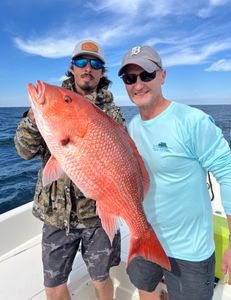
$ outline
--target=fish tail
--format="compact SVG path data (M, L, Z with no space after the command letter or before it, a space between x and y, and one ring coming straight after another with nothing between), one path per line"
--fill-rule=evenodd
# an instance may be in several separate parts
M171 269L170 263L168 258L157 237L152 227L149 227L149 228L143 235L139 237L133 236L131 234L130 245L130 246L128 258L128 263L136 256L141 256L145 259L153 262L157 264L170 271Z

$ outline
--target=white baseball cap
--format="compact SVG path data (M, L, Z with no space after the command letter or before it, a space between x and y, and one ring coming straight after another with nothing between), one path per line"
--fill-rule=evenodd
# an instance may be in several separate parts
M104 53L102 48L100 45L93 41L89 40L87 40L77 43L72 54L72 59L73 59L78 56L85 55L90 55L94 56L98 58L104 63L105 63Z

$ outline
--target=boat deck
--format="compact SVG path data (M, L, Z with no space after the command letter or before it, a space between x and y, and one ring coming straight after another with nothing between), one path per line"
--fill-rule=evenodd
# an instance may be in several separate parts
M38 221L32 216L27 215L25 211L21 211L22 217L28 217L31 225L37 230L37 235L28 240L23 243L20 238L17 242L21 243L17 246L16 240L12 240L12 243L7 239L9 244L15 244L16 247L0 256L0 299L15 300L27 300L31 299L36 300L46 300L43 284L43 277L41 255L41 237L42 223ZM115 290L115 299L119 300L138 300L138 292L131 284L125 271L125 263L127 259L129 240L129 234L127 226L124 222L121 227L122 241L122 252L121 254L122 262L120 266L112 268L111 275L113 278ZM95 299L95 292L88 275L86 267L79 252L78 252L74 262L73 268L68 283L71 295L73 300L82 299L91 300ZM15 227L15 233L10 237L17 240L19 231L24 228ZM26 210L31 213L30 203ZM4 229L1 226L0 235ZM9 221L12 225L11 217L9 217ZM2 251L6 251L8 249L2 249ZM27 233L26 237L30 235Z
M32 216L31 211L32 203L29 203L6 213L0 216L0 234L1 238L0 257L0 300L17 300L46 300L43 284L43 277L41 257L41 239L42 223ZM125 269L129 244L129 233L127 225L124 222L121 227L122 245L122 254L121 252L122 263L117 267L112 268L111 275L113 279L115 288L115 300L139 300L137 291L131 284L126 274ZM78 300L82 299L91 300L95 299L94 289L91 284L85 265L79 252L76 257L68 283L73 300ZM231 300L231 286L224 284L221 279L215 289L213 300ZM224 213L217 197L212 204L214 212L222 216ZM213 186L216 196L218 193L218 186L214 181Z

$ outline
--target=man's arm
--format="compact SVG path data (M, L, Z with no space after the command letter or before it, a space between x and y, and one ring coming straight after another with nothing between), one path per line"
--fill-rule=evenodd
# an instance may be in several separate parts
M222 205L227 216L227 220L229 228L231 234L231 152L229 146L227 142L224 138L221 129L215 126L214 122L212 118L206 115L201 115L195 124L193 128L194 130L191 135L191 147L192 151L196 156L203 167L205 171L210 171L216 179L220 186L221 198ZM222 263L222 272L226 274L227 272L229 275L229 282L231 285L231 246L229 243L229 246L224 253Z
M33 113L31 109L28 112L24 113L23 117L19 123L16 132L14 139L15 146L18 153L21 157L27 160L31 159L36 156L41 148L41 145L43 142L42 136L40 134L36 125Z
M114 102L110 102L112 103L108 103L107 106L106 106L104 111L116 121L125 128L126 127L125 120L121 112L121 109L117 106L116 106Z

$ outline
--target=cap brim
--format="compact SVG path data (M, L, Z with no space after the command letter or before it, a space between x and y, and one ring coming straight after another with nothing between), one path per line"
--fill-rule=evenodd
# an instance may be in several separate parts
M118 76L121 76L123 74L125 67L126 67L131 64L137 65L139 66L149 73L155 72L154 71L159 69L157 65L152 61L147 59L141 58L133 58L135 59L130 59L125 62L121 67L118 73Z
M73 54L72 59L76 59L74 58L84 55L89 55L95 57L99 59L105 64L105 62L103 58L99 55L96 53L85 51L83 52L76 54L78 55L74 55Z

